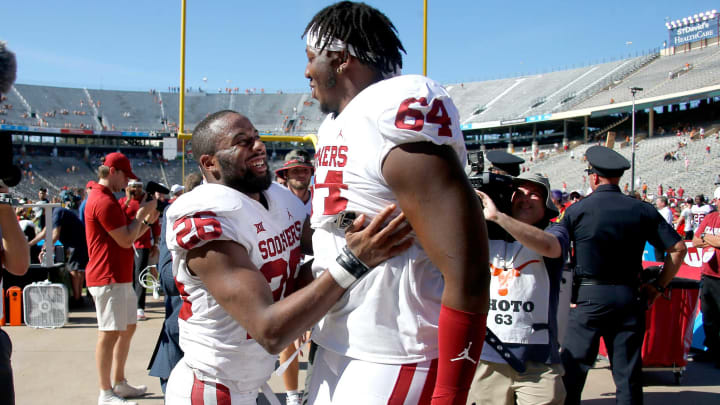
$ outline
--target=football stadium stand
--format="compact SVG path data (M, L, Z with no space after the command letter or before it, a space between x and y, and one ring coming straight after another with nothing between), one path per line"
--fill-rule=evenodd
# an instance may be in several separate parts
M618 131L617 149L625 155L631 150L620 139L630 135L630 87L643 87L643 91L637 95L639 140L636 159L638 175L649 184L663 182L683 182L685 190L708 193L708 183L702 176L713 176L719 172L718 159L705 152L706 145L695 140L678 152L679 159L664 162L663 157L678 140L673 136L657 137L648 131L649 121L654 119L653 130L660 134L674 132L675 128L703 121L709 143L717 121L713 116L720 101L720 45L697 47L674 54L667 49L605 63L529 76L445 85L458 108L469 149L477 148L482 141L487 149L508 147L510 142L527 150L534 129L544 158L531 163L526 167L549 174L554 184L565 181L570 189L583 189L581 156L588 145L581 145L586 130L588 141L592 143L604 138L608 130ZM16 84L0 104L0 131L25 134L22 142L40 142L43 156L28 153L34 163L33 182L24 181L15 191L32 198L40 187L56 188L81 186L94 175L100 155L118 148L130 154L141 178L171 184L181 182L181 162L159 160L161 138L177 134L179 93L149 91L141 92L69 88ZM209 113L223 109L238 110L249 116L261 132L280 135L314 133L325 116L308 93L253 94L188 92L185 98L185 128L188 132ZM268 153L279 162L292 144L269 142ZM550 153L560 140L571 143L574 159L567 153ZM48 135L61 150L59 158L49 158L47 137L38 134ZM699 107L704 117L682 115L683 111ZM689 156L689 172L684 167L684 156ZM89 146L91 158L80 158ZM187 161L186 172L193 169L193 161ZM74 165L80 169L65 172ZM720 147L712 146L715 154Z

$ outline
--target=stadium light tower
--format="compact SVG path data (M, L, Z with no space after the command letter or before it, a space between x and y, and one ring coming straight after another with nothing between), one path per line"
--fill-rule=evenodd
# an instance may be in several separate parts
M635 98L637 92L643 91L643 88L637 87L631 87L630 89L632 96L632 140L631 149L632 147L631 156L631 192L634 193L635 189Z

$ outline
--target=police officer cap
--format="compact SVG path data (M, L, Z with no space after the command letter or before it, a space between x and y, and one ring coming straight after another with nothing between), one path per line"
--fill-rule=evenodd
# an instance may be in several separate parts
M603 146L592 146L586 150L586 158L591 167L590 173L595 173L600 176L610 178L622 176L623 172L631 167L629 161L621 155L613 150Z
M487 160L491 162L493 167L495 167L506 172L512 176L518 176L520 173L520 165L526 161L521 158L501 150L487 151L485 156Z

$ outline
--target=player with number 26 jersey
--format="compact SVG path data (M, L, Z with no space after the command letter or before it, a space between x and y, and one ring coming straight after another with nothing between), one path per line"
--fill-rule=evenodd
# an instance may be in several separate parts
M363 90L349 102L339 115L330 114L320 126L315 161L316 165L311 224L314 229L313 244L316 248L313 269L316 277L334 261L344 244L344 233L335 224L336 217L344 210L373 217L390 203L399 203L382 175L383 161L390 150L401 144L423 142L451 146L463 166L466 161L465 144L459 126L458 111L444 88L427 77L416 75L402 75L374 83ZM389 364L404 364L430 360L438 357L437 325L444 284L441 273L416 242L408 251L387 261L353 285L316 327L312 339L321 346L340 354L365 361ZM433 175L417 167L417 181L422 182L424 177Z
M185 354L184 361L193 369L203 374L205 380L212 376L220 382L226 380L235 381L247 391L259 387L270 377L277 356L270 354L251 337L244 328L219 305L198 277L187 268L186 257L190 250L213 240L230 240L242 245L247 251L253 263L263 274L270 285L274 300L278 301L293 291L293 284L301 259L300 242L303 225L306 219L305 209L298 198L281 186L273 183L264 193L269 205L268 210L259 202L232 188L219 184L204 184L177 199L168 209L167 243L173 257L173 272L183 302L179 316L180 344Z

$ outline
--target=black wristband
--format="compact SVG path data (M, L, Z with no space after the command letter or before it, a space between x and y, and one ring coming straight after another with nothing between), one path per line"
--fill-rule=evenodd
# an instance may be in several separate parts
M143 219L142 222L145 225L149 227L150 225L151 227L151 222L150 224L147 220Z
M344 246L341 253L337 256L336 260L338 264L342 267L354 277L358 279L370 270L370 268L360 261L347 246Z

